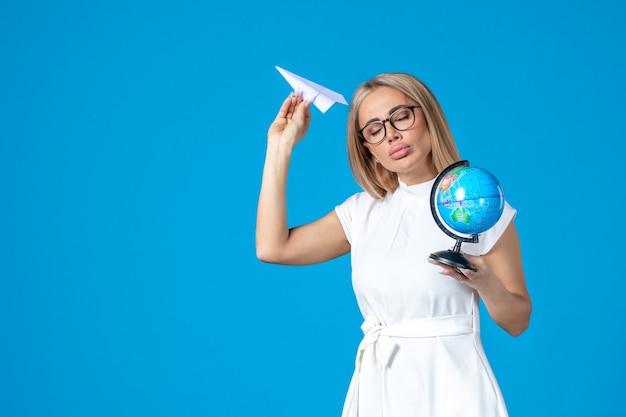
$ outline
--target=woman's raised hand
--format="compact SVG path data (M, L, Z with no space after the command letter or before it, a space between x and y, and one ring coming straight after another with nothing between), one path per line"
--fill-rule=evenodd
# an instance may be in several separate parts
M276 117L270 126L268 133L268 142L272 142L295 145L304 137L309 127L311 118L310 101L304 101L300 93L292 94L285 99Z

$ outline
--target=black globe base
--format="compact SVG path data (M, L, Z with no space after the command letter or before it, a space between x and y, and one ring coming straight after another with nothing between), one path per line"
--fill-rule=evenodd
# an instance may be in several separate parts
M468 269L476 271L476 269L463 254L457 251L451 250L445 250L441 251L435 252L428 256L432 259L444 264L460 269Z

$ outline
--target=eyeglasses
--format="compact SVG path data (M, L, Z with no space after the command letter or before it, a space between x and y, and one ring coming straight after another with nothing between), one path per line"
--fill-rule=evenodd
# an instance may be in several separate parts
M405 106L396 110L387 118L381 121L372 121L365 125L362 129L358 131L358 135L367 142L373 145L375 145L383 141L387 135L385 122L389 122L394 129L400 131L405 131L411 128L415 121L415 116L414 109L422 107L418 105L414 106Z

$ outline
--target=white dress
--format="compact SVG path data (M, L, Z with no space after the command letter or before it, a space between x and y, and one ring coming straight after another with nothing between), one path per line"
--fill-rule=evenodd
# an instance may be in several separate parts
M364 192L353 195L335 209L351 247L352 281L358 305L364 318L363 329L364 337L358 348L355 369L347 394L342 417L506 417L507 413L500 389L485 355L480 338L477 293L452 278L440 274L441 268L428 262L427 258L433 252L452 248L455 241L438 228L431 214L429 203L430 192L435 180L424 183L410 186L401 183L398 189L383 200L377 200ZM500 219L494 227L480 236L477 244L462 243L461 251L471 254L483 254L489 251L517 212L507 203Z

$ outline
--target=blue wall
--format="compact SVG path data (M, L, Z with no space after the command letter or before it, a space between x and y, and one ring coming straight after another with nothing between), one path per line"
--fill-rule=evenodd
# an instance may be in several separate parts
M40 2L27 0L0 4L0 361L0 416L338 416L353 367L361 321L351 289L349 257L310 267L266 266L255 259L253 227L268 125L291 88L274 68L275 64L350 96L359 83L382 71L408 71L423 79L441 100L464 158L493 172L503 184L508 201L516 208L528 283L535 306L530 329L519 338L511 338L483 315L483 340L513 416L594 416L623 414L624 326L619 317L626 288L621 239L624 227L621 159L624 153L625 10L620 1L409 2L337 1L261 2L126 1ZM346 106L333 106L325 115L314 109L310 133L294 152L289 187L289 222L295 225L325 214L358 189L349 172L345 148Z

